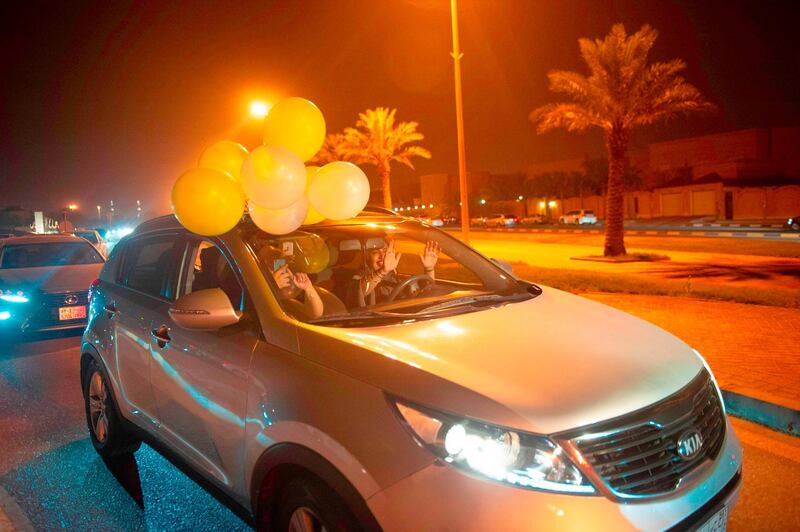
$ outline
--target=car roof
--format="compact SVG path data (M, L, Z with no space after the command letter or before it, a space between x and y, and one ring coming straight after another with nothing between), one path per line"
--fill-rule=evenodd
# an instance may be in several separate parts
M86 242L86 240L80 237L70 234L35 234L37 235L25 236L14 236L3 239L0 239L0 245L19 244L49 243L80 242Z
M317 226L334 225L361 225L365 223L374 222L388 223L399 222L407 218L395 213L385 208L368 206L354 218L336 221L330 220L325 220L313 225ZM135 228L131 236L156 231L175 229L183 229L183 227L174 215L170 214L151 219L142 223Z

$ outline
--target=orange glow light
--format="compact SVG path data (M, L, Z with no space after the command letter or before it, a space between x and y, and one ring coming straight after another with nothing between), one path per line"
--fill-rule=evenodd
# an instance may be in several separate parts
M252 118L257 119L262 119L266 117L269 112L271 105L261 100L253 100L250 104L249 111Z

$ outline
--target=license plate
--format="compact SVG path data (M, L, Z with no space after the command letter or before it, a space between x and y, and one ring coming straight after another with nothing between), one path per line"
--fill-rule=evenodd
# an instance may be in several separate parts
M713 515L713 516L697 529L697 532L725 532L727 523L728 511L727 506L724 506Z
M59 316L59 320L63 321L68 320L81 319L86 317L86 306L73 306L71 307L60 307L58 310Z

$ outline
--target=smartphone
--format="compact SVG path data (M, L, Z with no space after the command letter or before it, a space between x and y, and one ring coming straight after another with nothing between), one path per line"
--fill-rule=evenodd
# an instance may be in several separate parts
M273 262L273 271L277 271L278 270L285 265L286 265L286 259L284 258L278 258L280 259L275 259Z

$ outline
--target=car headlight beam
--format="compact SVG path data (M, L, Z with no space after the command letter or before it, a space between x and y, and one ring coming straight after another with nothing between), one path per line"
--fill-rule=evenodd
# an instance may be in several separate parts
M465 471L496 481L524 488L576 494L595 494L596 490L564 453L560 446L548 438L495 426L466 418L461 418L395 400L397 411L418 441L445 462Z
M10 303L25 303L29 302L29 298L21 291L12 292L11 290L6 290L4 291L0 289L0 300Z

